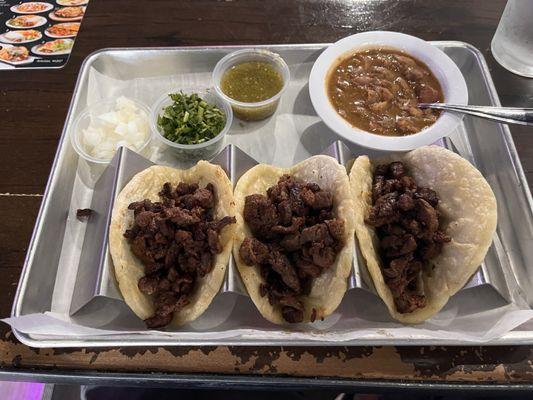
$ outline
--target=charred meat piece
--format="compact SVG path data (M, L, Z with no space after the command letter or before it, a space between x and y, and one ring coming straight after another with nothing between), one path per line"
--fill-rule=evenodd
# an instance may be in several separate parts
M247 265L254 265L264 263L269 253L269 250L267 246L258 240L254 238L245 238L240 247L239 252L240 256Z
M322 268L327 268L334 264L336 257L336 252L334 248L330 246L327 246L324 242L315 242L310 246L309 252L312 258L314 264Z
M155 276L143 276L138 282L138 286L140 291L145 294L150 295L154 294L157 290L159 281L159 277Z
M153 221L156 214L150 211L140 211L135 217L135 224L139 226L141 228L146 228L150 226Z
M207 232L208 245L209 249L212 254L217 254L221 252L222 252L222 246L219 240L219 236L217 232L216 231L212 229L208 229Z
M281 247L287 252L295 252L299 250L300 250L301 246L300 245L300 232L295 232L297 233L285 235L281 240L280 243Z
M319 277L325 269L332 266L344 244L344 221L336 218L334 212L334 199L331 192L323 189L315 183L301 182L288 175L283 175L276 185L268 188L266 195L256 194L246 197L243 215L254 236L243 241L239 249L240 256L246 265L258 265L263 280L259 288L261 296L268 297L269 304L279 306L284 320L293 323L303 321L305 309L301 297L308 294L312 279Z
M205 188L198 188L192 193L186 194L179 197L179 204L182 208L191 209L198 206L207 209L214 207L214 194L209 190Z
M155 316L145 320L149 328L155 328L154 321L168 321L168 319L162 318L158 319L157 317L166 317L170 316L170 321L166 323L168 323L172 320L174 312L178 311L182 309L189 304L188 295L179 295L171 291L164 291L156 295L154 303L156 309Z
M333 204L333 197L330 191L321 191L323 190L313 192L310 188L306 187L301 190L301 197L306 206L310 207L315 210L319 210L329 208L331 208Z
M417 294L407 291L403 291L395 300L398 310L402 313L409 313L415 311L416 309L425 307L426 303L426 297L423 295Z
M195 183L191 184L183 182L180 182L177 186L175 190L175 197L177 198L188 194L192 194L197 190L199 186Z
M413 198L410 193L404 193L399 196L398 201L398 206L402 212L413 210L412 209L416 207L415 206L415 202Z
M236 218L233 216L226 216L224 217L218 221L214 222L211 223L212 229L219 233L220 233L223 228L228 225L230 225L236 223Z
M287 225L291 223L292 219L292 211L291 207L290 202L289 200L284 200L277 204L277 209L279 216L279 220L280 224L285 225Z
M197 279L203 277L212 270L214 257L223 250L219 235L226 225L236 223L235 216L226 216L218 220L211 219L216 202L216 194L213 185L209 184L204 188L200 188L198 184L180 182L174 190L170 183L165 183L159 193L162 202L153 202L147 199L129 204L128 208L134 212L134 223L124 234L128 241L132 252L145 266L145 274L138 282L138 288L144 294L153 296L155 312L153 316L145 320L147 327L154 329L161 328L169 324L172 320L174 313L187 305Z
M371 210L369 216L365 220L366 223L372 226L377 227L388 224L392 223L398 220L399 216L398 197L398 192L390 192L377 198Z
M245 202L243 214L244 218L248 224L254 235L260 238L270 238L273 236L272 227L279 224L279 217L275 205L266 196L259 194L253 194L245 198Z
M374 171L372 194L373 205L365 222L375 228L379 239L379 251L383 264L382 271L386 282L392 293L397 308L400 313L409 313L426 305L426 298L418 284L419 276L423 266L441 253L443 245L451 240L440 228L439 214L436 208L440 202L437 193L428 187L419 187L410 175L402 162L391 162L393 163L378 165Z
M151 329L155 329L162 328L166 326L171 322L173 318L173 314L161 315L155 314L154 316L150 317L145 320L144 321L147 327Z
M290 323L298 323L303 321L303 314L304 308L303 303L292 296L288 296L280 298L280 304L282 307L282 314L285 320Z
M274 251L269 254L267 258L267 262L271 267L273 271L277 272L284 284L292 290L297 294L301 292L301 285L295 270L293 266L286 255L278 251Z
M402 162L393 162L388 165L388 173L390 177L390 178L399 179L404 175L405 175L405 168Z
M273 227L272 226L272 231L276 233L277 234L284 234L282 235L291 234L297 232L301 226L303 226L305 222L305 217L292 217L292 221L290 226L285 226L277 225Z
M332 237L330 236L328 227L325 223L321 223L302 229L300 237L300 244L303 245L309 242L327 242L332 245Z
M83 221L87 220L92 214L94 210L87 208L85 209L78 209L76 212L76 216L78 220Z
M344 234L344 222L343 220L335 219L329 219L331 220L326 220L324 221L328 229L330 236L334 239L340 242L343 242Z
M416 203L417 209L416 218L418 222L422 225L424 231L424 235L429 238L432 238L434 234L437 230L439 226L438 216L436 209L432 207L429 203L422 199L418 199Z
M429 203L432 207L437 207L439 200L438 196L437 196L436 192L428 188L422 187L424 188L419 188L414 194L414 198L418 199L422 199Z
M299 256L295 256L294 259L295 265L297 266L297 270L299 277L303 279L308 278L315 278L319 276L322 272L322 268L310 261L304 259Z
M407 254L414 252L417 248L417 243L413 235L408 234L401 237L387 236L382 239L380 243L389 244L386 239L392 238L396 239L398 242L388 248L385 253L387 257L392 258L398 257Z
M176 227L186 227L194 225L200 222L201 218L190 210L182 208L178 206L177 207L169 208L165 210L164 217L168 219L173 223L174 223Z

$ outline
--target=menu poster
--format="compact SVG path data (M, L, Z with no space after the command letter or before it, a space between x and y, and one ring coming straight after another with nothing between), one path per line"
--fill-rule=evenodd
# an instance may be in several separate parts
M60 68L67 62L87 6L89 0L56 0L36 1L0 0L0 69L51 68Z

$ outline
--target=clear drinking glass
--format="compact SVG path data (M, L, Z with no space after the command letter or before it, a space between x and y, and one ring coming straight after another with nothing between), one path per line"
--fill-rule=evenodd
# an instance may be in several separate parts
M498 63L508 70L516 74L527 77L533 77L533 0L508 0L508 1L491 44L491 49L494 57Z

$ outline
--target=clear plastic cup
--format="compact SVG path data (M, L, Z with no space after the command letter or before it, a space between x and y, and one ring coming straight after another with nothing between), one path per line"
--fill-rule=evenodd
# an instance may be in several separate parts
M163 143L174 150L175 155L181 160L189 161L202 160L209 160L219 153L223 146L225 137L231 126L233 119L233 113L231 108L227 101L226 101L215 92L209 89L201 90L180 90L184 93L189 94L196 93L204 100L208 103L216 105L225 115L226 119L226 123L222 131L216 136L210 140L202 143L189 145L176 143L171 141L164 137L160 128L157 123L158 117L164 108L174 103L168 95L172 93L178 93L180 89L165 92L155 103L152 108L151 121L152 130L157 138Z
M284 60L277 54L267 50L261 49L243 49L231 53L222 58L216 65L212 74L212 79L214 87L218 94L230 104L236 117L242 120L249 121L255 121L264 119L272 115L277 109L281 96L287 88L290 80L290 73L289 68ZM259 61L266 62L273 66L281 74L284 83L282 88L277 94L270 98L260 102L248 103L235 100L225 94L221 88L221 81L224 74L228 69L238 64L249 61Z
M523 76L533 78L533 59L531 54L533 53L533 2L526 0L509 0L503 13L491 44L491 49L494 57L498 63L511 72Z
M113 156L105 159L94 157L88 154L82 138L83 130L87 128L92 122L95 123L97 117L105 113L115 110L117 99L107 99L94 104L84 109L75 120L69 136L72 146L80 158L78 173L86 186L93 187L96 182L111 160L115 153L113 151ZM145 156L146 156L150 149L149 144L152 138L152 131L150 128L146 139L139 148L130 148L134 151ZM129 99L145 114L149 126L150 111L148 107L137 101Z
M89 127L92 121L94 124L98 116L115 110L117 99L107 99L94 104L84 109L76 119L73 126L73 131L70 135L71 142L75 150L80 157L93 164L106 165L111 161L112 157L106 158L99 158L89 155L83 142L82 135L84 130ZM131 148L131 149L142 155L153 137L150 129L144 143L138 148ZM132 101L138 109L145 113L148 124L149 124L150 114L149 108L136 100L127 99Z

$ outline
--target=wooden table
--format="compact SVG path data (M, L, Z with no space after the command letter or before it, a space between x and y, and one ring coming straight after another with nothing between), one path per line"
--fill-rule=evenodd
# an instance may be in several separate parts
M533 106L533 81L513 75L498 65L490 54L490 42L506 1L476 1L446 0L425 2L413 1L343 1L237 0L215 1L107 0L90 3L68 65L62 70L9 71L0 73L0 256L0 316L9 316L22 264L81 63L88 54L103 47L211 45L330 42L356 32L371 30L389 30L405 32L429 40L459 40L471 43L485 53L503 105ZM155 371L171 373L266 374L273 376L333 377L382 382L402 380L424 382L512 383L519 384L533 383L532 346L494 347L424 347L244 348L231 347L167 348L31 349L17 342L8 326L2 324L0 334L0 360L3 371L63 372L67 371L88 374L92 371L141 373ZM533 174L533 137L531 128L513 128L512 132L527 176Z

